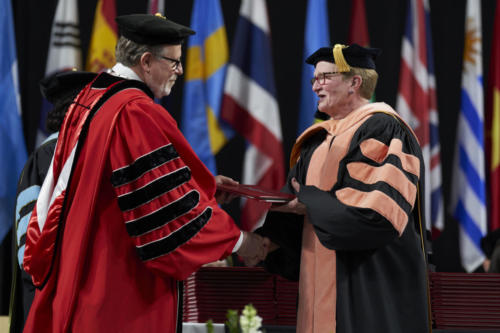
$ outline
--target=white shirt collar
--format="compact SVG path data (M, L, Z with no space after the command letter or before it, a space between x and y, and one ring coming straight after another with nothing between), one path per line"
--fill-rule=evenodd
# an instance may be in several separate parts
M126 66L119 62L118 62L109 70L108 71L109 74L121 77L127 79L137 80L143 82L143 81L131 68Z

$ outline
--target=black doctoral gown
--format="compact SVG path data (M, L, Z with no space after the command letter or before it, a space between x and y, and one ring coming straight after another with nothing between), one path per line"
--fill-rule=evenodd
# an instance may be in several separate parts
M335 145L344 133L328 133L328 125L309 131L299 144L300 157L289 173L285 191L292 193L291 179L296 178L301 185L297 198L307 206L307 222L299 215L269 212L261 232L281 247L269 254L265 262L266 269L296 281L299 277L303 223L311 223L321 244L328 249L335 250L336 258L336 313L331 314L336 317L336 333L362 333L366 332L395 333L422 333L428 330L427 268L421 238L420 223L425 227L422 200L424 172L423 158L419 144L412 133L398 117L392 114L376 112L351 122L358 126L350 135L345 151L338 160L336 181L328 191L306 184L307 173L313 166L309 164L315 151L325 140L329 140L329 152L342 148ZM417 169L409 167L411 161Z

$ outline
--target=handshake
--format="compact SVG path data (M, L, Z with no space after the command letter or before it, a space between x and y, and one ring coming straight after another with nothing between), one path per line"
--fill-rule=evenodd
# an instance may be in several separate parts
M267 237L263 237L257 234L251 232L247 232L243 231L243 241L240 247L236 253L241 257L242 257L246 266L253 266L257 265L260 261L264 260L269 252L273 250L276 245L271 242Z
M246 266L256 266L260 261L264 260L269 252L274 250L278 247L267 238L251 232L247 232L243 231L243 240L239 250L235 252L241 257L242 257ZM222 204L229 202L236 197L236 195L225 191L217 190L215 196L217 203ZM219 175L215 177L216 185L238 185L238 182L226 176Z

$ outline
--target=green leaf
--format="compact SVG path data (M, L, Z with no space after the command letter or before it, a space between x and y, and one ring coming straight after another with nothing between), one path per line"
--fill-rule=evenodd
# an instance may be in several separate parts
M228 309L226 315L227 320L225 323L228 328L229 332L230 333L237 333L239 332L238 323L238 312L239 311L235 310Z
M214 333L214 329L213 322L210 318L207 322L206 320L206 327L207 333Z

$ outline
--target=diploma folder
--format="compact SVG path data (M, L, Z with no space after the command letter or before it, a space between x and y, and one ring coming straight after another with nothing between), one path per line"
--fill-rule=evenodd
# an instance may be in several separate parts
M294 199L295 195L290 194L281 192L274 190L265 189L261 187L254 185L239 184L235 185L227 184L220 184L216 186L218 190L230 193L239 196L243 196L248 198L271 203L285 203L290 201Z

